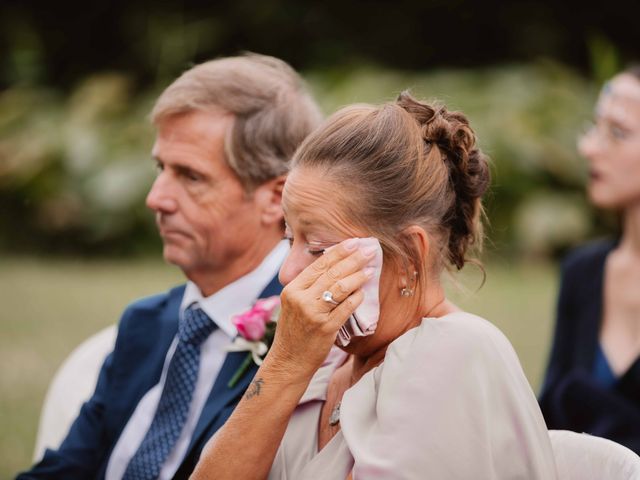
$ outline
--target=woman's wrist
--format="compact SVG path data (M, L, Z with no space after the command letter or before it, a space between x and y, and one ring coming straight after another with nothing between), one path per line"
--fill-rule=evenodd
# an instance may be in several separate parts
M306 388L317 370L318 369L283 350L276 348L272 348L263 363L259 372L268 377L271 384L276 384L281 386L302 387Z

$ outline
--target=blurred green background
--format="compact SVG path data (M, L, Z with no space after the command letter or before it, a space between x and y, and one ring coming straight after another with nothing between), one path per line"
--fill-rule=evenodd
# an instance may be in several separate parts
M194 63L246 50L280 56L302 72L326 114L347 103L387 101L408 87L419 97L439 100L468 114L484 149L491 157L494 181L486 206L490 224L485 258L487 282L478 292L481 276L473 267L449 284L450 295L464 307L495 322L513 342L534 389L540 386L552 328L558 259L572 246L615 230L615 220L590 208L583 192L586 169L575 148L576 137L589 117L601 84L638 53L637 6L635 2L609 1L606 9L572 0L565 2L433 1L317 2L287 0L191 2L114 1L77 10L71 3L5 0L0 7L0 305L0 478L8 478L30 463L41 404L50 378L68 353L86 337L117 320L126 303L181 282L181 272L163 264L152 216L143 201L155 173L149 153L154 133L146 118L154 99L169 82Z

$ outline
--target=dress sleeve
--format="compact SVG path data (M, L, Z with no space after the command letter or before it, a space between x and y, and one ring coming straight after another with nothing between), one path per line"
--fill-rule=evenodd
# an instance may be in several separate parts
M391 344L382 365L366 375L344 395L340 418L342 431L354 459L354 480L378 478L393 479L428 478L467 479L501 479L505 478L556 479L555 465L548 433L534 395L525 377L513 348L499 330L481 318L465 313L457 313L438 319L425 319L420 327L411 330Z

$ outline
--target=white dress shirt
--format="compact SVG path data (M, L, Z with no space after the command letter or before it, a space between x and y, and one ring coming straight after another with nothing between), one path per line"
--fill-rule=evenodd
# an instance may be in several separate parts
M201 351L198 376L186 422L180 436L161 469L159 479L167 480L172 478L186 455L189 444L199 418L227 354L223 347L231 343L237 332L231 321L232 316L250 309L260 294L276 274L288 252L288 243L284 240L276 246L256 269L208 297L203 297L197 286L191 282L187 283L179 312L181 319L185 309L197 302L203 310L219 327L201 345ZM124 474L129 462L139 447L150 427L158 405L165 382L169 364L178 343L177 334L167 353L160 381L143 396L124 429L110 457L105 476L106 480L120 480Z

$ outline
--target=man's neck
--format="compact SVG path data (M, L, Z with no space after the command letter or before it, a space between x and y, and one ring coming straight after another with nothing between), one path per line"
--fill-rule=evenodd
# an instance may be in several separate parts
M214 294L223 288L232 283L256 269L264 260L270 252L274 249L281 239L280 237L274 238L270 241L256 242L255 247L247 251L245 255L236 259L231 265L226 265L224 269L216 270L204 269L196 271L184 272L186 277L194 283L199 289L203 297L207 297Z

